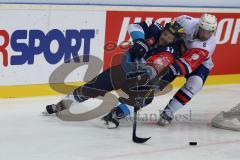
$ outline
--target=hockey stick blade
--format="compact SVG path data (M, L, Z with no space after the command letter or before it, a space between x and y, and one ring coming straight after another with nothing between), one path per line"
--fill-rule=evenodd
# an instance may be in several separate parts
M138 137L135 135L133 135L133 140L132 138L133 142L138 143L144 143L150 139L151 137L146 138L142 138Z

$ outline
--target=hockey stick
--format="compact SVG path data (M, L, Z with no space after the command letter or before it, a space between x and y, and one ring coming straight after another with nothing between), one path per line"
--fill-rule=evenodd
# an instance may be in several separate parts
M148 97L149 97L149 96L154 89L155 88L150 88L144 97L140 98L142 97L136 97L135 99L135 103L136 103L134 107L134 116L133 127L133 131L132 138L133 142L138 143L144 143L150 139L152 137L145 138L141 138L136 136L137 120L137 111L143 107L145 99ZM166 71L165 71L163 75L167 74L166 73ZM146 84L150 83L149 82L149 80L148 80ZM161 79L162 75L161 77L157 77L160 79Z
M154 89L154 88L151 87L145 95L144 97L135 97L134 114L133 129L132 138L133 142L138 143L144 143L150 139L152 137L145 138L141 138L136 135L137 121L137 111L142 108L144 104L147 97L149 97L149 96ZM156 79L158 81L167 73L167 69L164 69L161 73ZM149 84L150 80L151 79L148 79L145 85Z
M134 108L134 118L133 127L133 131L132 138L133 142L138 143L144 143L150 139L152 137L145 138L141 138L136 136L136 132L137 122L137 108Z
M153 89L151 88L146 94L144 97L144 98L142 98L136 97L136 106L134 106L134 116L133 127L133 131L132 138L133 142L138 143L144 143L150 139L152 137L144 138L137 137L136 133L137 123L137 113L138 109L142 108L144 103L145 98L148 97L152 91Z

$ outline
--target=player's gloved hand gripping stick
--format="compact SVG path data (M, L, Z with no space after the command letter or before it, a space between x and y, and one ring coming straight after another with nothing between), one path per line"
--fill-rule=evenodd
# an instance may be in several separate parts
M159 88L160 84L162 83L166 84L166 82L161 80L164 75L167 74L168 70L166 67L156 78L150 80L150 79L147 80L145 84L143 84L137 85L128 89L135 94L130 94L128 99L121 97L119 99L120 102L131 105L134 107L134 114L133 127L132 138L133 142L138 143L144 143L150 139L152 137L145 138L141 138L136 135L137 121L137 114L138 110L139 110L146 105L146 100L149 99L153 98L154 94L154 91L157 87L159 91ZM141 76L144 76L144 73L138 72L140 74L129 74L129 77L127 78L132 78L138 76L141 78ZM163 87L164 88L160 88L161 89L165 88Z

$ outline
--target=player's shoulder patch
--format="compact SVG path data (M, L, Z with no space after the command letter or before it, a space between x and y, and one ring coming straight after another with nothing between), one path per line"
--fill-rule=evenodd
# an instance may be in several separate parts
M175 20L184 27L184 26L189 25L189 24L194 18L190 16L186 15L181 15L183 16L176 17Z
M154 24L157 28L158 27L159 30L163 30L163 26L157 22L155 20Z

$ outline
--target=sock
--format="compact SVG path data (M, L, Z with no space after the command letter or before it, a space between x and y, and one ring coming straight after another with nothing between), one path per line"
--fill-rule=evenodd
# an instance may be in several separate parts
M164 111L166 111L167 115L170 116L175 113L187 103L190 101L193 95L192 93L185 88L183 88L179 90L170 101L169 104L165 107Z
M131 112L126 104L122 103L120 103L116 108L116 112L117 116L119 119L129 116L131 113Z

